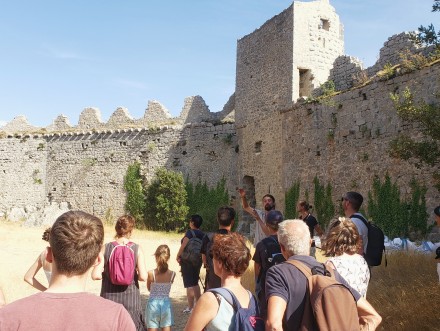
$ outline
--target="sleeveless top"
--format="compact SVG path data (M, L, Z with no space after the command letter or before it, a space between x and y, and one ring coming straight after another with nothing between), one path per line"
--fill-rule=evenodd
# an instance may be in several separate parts
M172 272L170 282L164 283L157 283L156 280L155 274L155 270L152 270L153 278L153 283L151 283L150 290L150 294L149 298L152 299L158 299L169 298L170 291L174 280L175 274L175 272Z
M105 244L104 261L105 259L104 267L104 271L102 275L102 280L100 296L118 303L122 304L130 314L138 331L144 330L144 311L142 307L142 300L140 294L138 276L136 271L134 275L134 279L130 285L126 286L113 284L110 279L108 267L108 263L113 246L111 242ZM135 257L135 261L137 261L139 244L134 244L132 247Z
M370 276L370 272L366 261L361 255L357 254L352 255L342 254L344 255L328 258L333 264L338 273L345 279L350 286L361 294L365 299Z
M217 314L205 327L204 331L236 331L235 328L234 318L236 313L232 305L227 302L221 295L214 294L219 302L219 308ZM251 300L252 293L248 292Z

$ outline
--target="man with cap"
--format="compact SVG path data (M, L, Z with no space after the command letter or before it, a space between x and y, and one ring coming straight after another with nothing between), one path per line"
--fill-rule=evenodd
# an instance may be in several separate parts
M256 249L253 258L254 263L255 279L256 288L255 292L259 301L261 318L265 319L267 315L267 304L265 296L265 283L267 270L274 265L286 261L282 254L280 246L278 242L277 234L278 230L278 224L284 220L283 214L277 210L271 210L266 214L265 226L268 236L262 240L256 245Z
M361 241L359 254L363 256L366 252L368 243L368 230L367 226L363 221L367 222L366 218L359 212L361 206L363 202L363 197L360 193L351 191L345 194L342 198L342 207L344 211L345 216L351 219L352 222L356 225Z

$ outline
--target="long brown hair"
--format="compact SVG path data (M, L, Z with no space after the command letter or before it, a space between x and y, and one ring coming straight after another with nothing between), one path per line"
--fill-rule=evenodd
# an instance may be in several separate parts
M135 224L135 219L133 216L129 215L124 215L120 217L117 219L115 226L116 233L115 238L127 237L128 238L130 237Z
M161 245L157 247L157 248L154 255L155 255L156 260L157 264L157 268L160 274L161 273L165 273L168 269L168 262L170 258L170 250L168 246L169 245Z

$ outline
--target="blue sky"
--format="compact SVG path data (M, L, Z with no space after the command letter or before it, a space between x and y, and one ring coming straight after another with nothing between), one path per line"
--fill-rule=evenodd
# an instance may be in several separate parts
M117 107L126 107L133 118L143 117L149 99L163 103L173 116L178 116L183 106L185 97L196 95L202 96L212 112L220 111L235 88L235 72L236 40L250 33L291 4L292 0L165 0L161 1L143 0L122 1L86 0L67 1L53 0L23 0L9 1L3 0L0 13L0 126L19 115L24 115L32 125L46 127L60 114L66 115L72 125L76 125L82 110L87 107L96 107L100 109L103 122L107 120ZM418 26L433 23L439 29L440 13L431 13L433 0L331 0L345 27L345 53L360 58L367 67L374 63L384 42L392 35L404 31L416 30Z

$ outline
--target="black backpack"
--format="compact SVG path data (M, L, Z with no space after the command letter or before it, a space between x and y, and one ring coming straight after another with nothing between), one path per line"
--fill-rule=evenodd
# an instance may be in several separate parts
M266 259L262 263L261 269L258 277L257 281L263 284L265 281L265 276L268 269L274 265L284 262L285 260L284 256L282 255L280 246L278 241L274 237L270 236L265 238L261 241L265 249L266 255Z
M357 215L352 215L353 218L357 218L361 220L366 226L368 230L368 242L366 252L364 252L364 257L366 261L369 266L377 266L381 265L382 261L382 256L385 251L385 247L384 242L385 237L383 231L376 225L368 221L360 214L355 214ZM385 265L387 265L386 252L385 254Z
M195 267L200 267L202 264L201 250L202 244L202 239L201 239L195 235L197 234L192 230L191 231L192 237L190 238L181 255L181 259L186 262L187 262Z
M210 289L209 291L220 295L234 308L235 313L235 322L233 330L236 331L265 331L265 324L264 320L260 317L259 308L256 301L255 296L248 291L250 298L249 308L243 308L234 294L230 290L221 287L221 288Z

